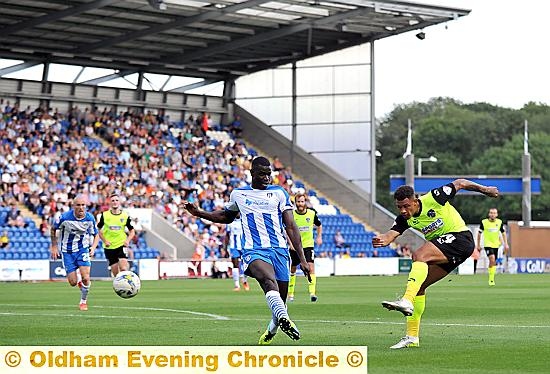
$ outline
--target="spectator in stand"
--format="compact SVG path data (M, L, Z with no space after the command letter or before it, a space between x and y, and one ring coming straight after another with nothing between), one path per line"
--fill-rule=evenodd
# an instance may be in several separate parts
M284 170L285 167L284 166L280 159L279 160L278 156L274 156L273 163L273 169L278 172Z
M20 211L17 207L15 202L11 202L10 205L10 209L7 216L7 220L8 226L21 228L25 227L25 223Z
M237 115L230 125L229 130L233 135L236 138L240 138L243 130L242 129L242 124L240 120L240 116Z
M9 239L8 234L6 230L5 229L0 237L0 248L5 249L9 246Z
M39 227L40 233L41 231L42 236L47 237L45 236L50 236L50 231L51 229L47 219L45 216L42 216L41 222Z
M345 239L342 234L340 230L337 230L334 236L334 243L337 248L350 248L350 245L346 243Z

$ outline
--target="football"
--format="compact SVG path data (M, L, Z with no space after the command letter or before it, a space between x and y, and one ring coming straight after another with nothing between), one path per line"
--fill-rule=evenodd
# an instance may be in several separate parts
M122 298L128 299L133 297L137 295L141 287L141 283L140 279L136 273L129 271L123 271L118 273L113 282L113 288L116 294Z

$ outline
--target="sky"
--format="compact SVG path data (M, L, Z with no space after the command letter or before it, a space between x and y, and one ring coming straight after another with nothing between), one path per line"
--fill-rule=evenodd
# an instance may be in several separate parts
M550 103L550 55L548 51L550 32L550 24L547 19L550 12L550 2L533 0L512 1L508 0L433 0L427 1L415 0L419 3L470 9L470 14L457 20L423 29L427 37L422 41L415 37L416 31L387 38L375 43L376 116L381 117L390 112L395 105L417 101L424 102L433 97L443 96L457 99L465 103L484 102L504 107L518 109L530 101Z
M423 29L427 37L423 40L416 39L414 31L383 39L375 43L375 82L376 88L375 113L378 118L385 116L398 104L405 104L417 101L424 102L433 97L450 97L466 103L481 102L517 109L530 101L550 103L550 55L547 51L549 43L550 23L546 20L550 12L550 1L538 0L412 0L412 2L470 9L470 14L457 20ZM221 94L222 83L195 90L189 93ZM137 80L137 75L118 79L117 86L130 88ZM191 78L179 78L170 82L166 90L196 81ZM27 78L36 75L35 79L40 79L41 71L37 68L30 68L24 74ZM149 75L150 81L157 89L163 84L164 78ZM49 74L66 77L66 70L57 75L54 69L67 69L53 66ZM96 77L82 75L80 81ZM6 77L19 77L20 72ZM0 68L6 66L0 59ZM105 74L112 72L105 70Z

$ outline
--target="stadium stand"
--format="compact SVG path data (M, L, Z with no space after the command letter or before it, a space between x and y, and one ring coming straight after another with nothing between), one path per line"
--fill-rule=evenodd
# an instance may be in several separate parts
M226 227L188 217L179 206L182 200L195 200L205 209L222 208L232 189L250 182L249 161L258 153L222 125L209 124L210 128L206 131L201 127L206 113L182 122L173 122L163 116L150 113L114 112L106 108L102 111L74 108L67 113L49 112L39 108L33 111L27 108L22 115L18 108L5 106L1 128L9 136L3 137L3 152L0 158L1 172L10 174L11 182L4 185L6 196L24 203L34 214L52 219L69 208L70 197L77 193L87 194L91 202L90 211L95 214L106 208L105 196L115 189L123 189L127 207L151 207L198 244L201 258L213 249L218 257L227 256L222 251ZM274 174L274 183L280 184L291 194L307 190L312 205L319 213L325 227L323 245L319 250L321 256L341 255L344 250L334 247L332 237L337 227L346 237L352 256L372 256L376 254L371 245L372 233L334 206L326 199L300 181L296 181L289 170L283 167ZM27 258L33 247L32 257L47 256L49 241L31 221L22 231L10 231L14 251ZM160 257L159 251L149 248L141 236L133 248L135 259ZM389 249L378 250L378 256L396 256L395 250ZM36 176L24 176L24 167L30 167ZM98 248L96 258L104 258L103 248Z

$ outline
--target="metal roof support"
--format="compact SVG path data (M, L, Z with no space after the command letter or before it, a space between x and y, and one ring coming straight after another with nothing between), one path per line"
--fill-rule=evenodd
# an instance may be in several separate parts
M22 63L8 67L1 69L0 70L0 77L9 74L22 70L35 66L40 64L40 62L32 61L27 61Z
M96 78L82 82L79 84L97 85L108 81L111 80L135 73L135 71L131 70L126 70Z
M172 75L169 75L165 81L159 89L160 92L164 91L164 89L171 79L172 77Z
M233 13L239 10L253 7L265 3L271 0L250 0L244 2L218 9L212 10L187 17L178 17L176 20L141 30L128 33L115 37L104 39L98 42L82 46L77 48L73 53L85 53L100 48L106 48L125 42L158 33L164 31L189 25L193 23L203 22L221 17L227 14Z
M63 10L53 10L52 12L45 15L28 20L22 21L15 24L6 26L0 29L0 35L5 36L26 29L50 22L52 22L67 17L75 15L91 10L107 6L117 2L117 0L97 0L77 6L68 8Z
M73 83L77 83L78 80L84 71L86 67L84 66L83 66L78 73L73 80L72 84Z
M187 91L193 89L201 87L218 82L219 82L219 80L213 79L205 79L205 80L198 82L179 87L168 91L169 92L175 92L182 93Z

